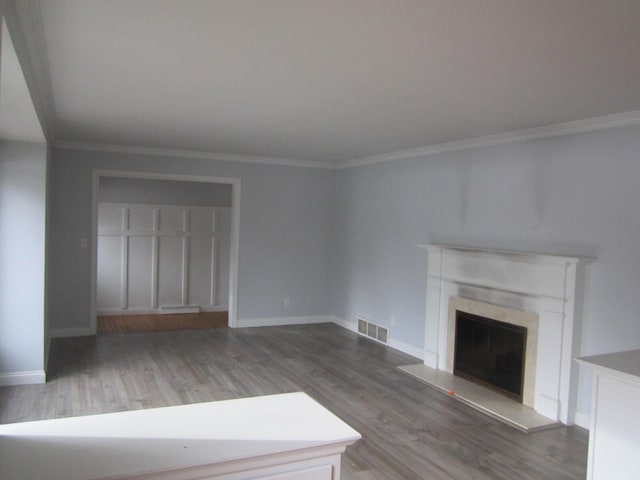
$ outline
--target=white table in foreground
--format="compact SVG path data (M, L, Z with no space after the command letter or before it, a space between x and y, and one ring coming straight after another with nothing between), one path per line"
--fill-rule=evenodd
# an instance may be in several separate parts
M614 479L619 480L639 478L640 464L640 350L629 351L579 358L576 362L593 370L593 390L587 471L587 479L594 480Z
M12 424L0 425L0 478L19 479L79 480L94 479L163 479L182 480L212 478L230 480L258 478L262 480L340 480L340 456L347 446L361 438L360 434L304 393L292 393L250 398L117 413Z

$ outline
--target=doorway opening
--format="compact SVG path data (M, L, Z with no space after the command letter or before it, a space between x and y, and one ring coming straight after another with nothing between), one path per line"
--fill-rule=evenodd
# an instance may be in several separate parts
M215 327L225 325L236 327L240 180L232 178L106 170L95 170L93 175L92 220L91 330L93 334L138 331L152 331Z

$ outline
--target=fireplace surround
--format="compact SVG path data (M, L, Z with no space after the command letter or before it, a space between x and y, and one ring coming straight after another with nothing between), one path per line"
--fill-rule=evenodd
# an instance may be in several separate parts
M523 395L523 403L545 417L567 424L573 424L575 412L575 377L573 364L575 295L578 258L561 256L429 244L422 246L428 251L428 269L424 353L424 365L434 369L453 373L456 310L491 318L527 328L527 337Z

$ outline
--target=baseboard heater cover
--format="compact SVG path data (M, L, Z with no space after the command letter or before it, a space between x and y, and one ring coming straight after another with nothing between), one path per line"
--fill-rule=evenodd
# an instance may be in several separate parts
M181 313L200 313L200 305L161 305L160 308L160 313L164 314Z
M358 327L357 331L359 334L384 344L388 344L389 338L389 331L387 327L382 326L361 318L358 318Z

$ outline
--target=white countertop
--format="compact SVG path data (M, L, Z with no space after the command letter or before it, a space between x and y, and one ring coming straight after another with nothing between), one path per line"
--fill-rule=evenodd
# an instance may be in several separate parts
M66 480L111 477L165 471L183 467L235 461L260 456L270 455L328 445L343 444L342 448L360 438L360 434L304 393L291 393L234 400L80 417L0 425L0 478L21 479L46 478L52 480L62 479Z
M621 377L625 377L629 380L636 381L640 381L640 349L636 350L627 351L577 358L576 361L582 365L589 367L599 372Z

